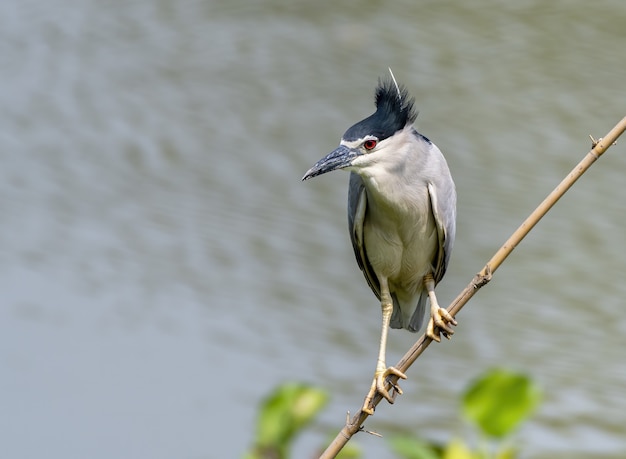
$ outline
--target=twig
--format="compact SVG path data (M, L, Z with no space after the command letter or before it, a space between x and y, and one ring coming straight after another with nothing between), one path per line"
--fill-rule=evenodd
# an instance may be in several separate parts
M540 220L565 193L616 140L626 129L626 116L605 136L597 140L590 136L592 140L592 148L577 166L570 173L545 199L531 214L509 238L465 288L452 302L447 309L452 316L456 315L478 290L490 281L493 274L513 250ZM348 418L345 425L320 457L320 459L327 459L334 458L354 434L362 430L362 424L369 415L361 411L350 420ZM395 366L400 371L405 373L408 369L430 344L432 340L423 334ZM388 380L389 387L396 383L398 378L392 375ZM377 395L372 402L374 407L381 401L382 396Z

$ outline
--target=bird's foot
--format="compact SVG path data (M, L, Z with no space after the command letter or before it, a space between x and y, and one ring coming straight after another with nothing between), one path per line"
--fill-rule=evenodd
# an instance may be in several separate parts
M374 411L373 400L378 393L390 403L393 404L397 394L403 394L402 390L397 383L389 382L392 386L393 394L392 396L385 387L386 380L390 376L396 376L400 379L407 379L406 375L394 367L389 367L381 371L376 371L370 390L365 399L361 410L369 415L373 415Z
M451 325L457 326L457 322L447 310L438 306L431 308L431 316L427 326L426 335L435 341L441 342L440 333L449 340L454 331L451 327Z

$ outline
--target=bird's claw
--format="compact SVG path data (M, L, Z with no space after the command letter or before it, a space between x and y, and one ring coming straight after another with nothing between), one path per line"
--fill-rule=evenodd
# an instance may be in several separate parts
M454 332L450 325L456 326L457 322L446 309L439 307L437 309L431 312L431 316L427 327L426 336L438 342L441 342L440 333L449 340Z
M364 401L363 406L361 410L369 415L373 415L374 409L372 402L375 396L379 394L390 403L393 404L397 395L401 395L403 391L397 383L386 380L390 376L395 376L401 379L407 379L406 375L394 367L388 367L384 371L375 373L370 390ZM388 381L393 391L393 395L384 387Z

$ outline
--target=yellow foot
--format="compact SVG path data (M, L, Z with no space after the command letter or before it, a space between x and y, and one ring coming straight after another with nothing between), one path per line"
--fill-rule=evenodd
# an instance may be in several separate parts
M427 326L426 335L435 341L441 342L440 333L449 340L454 331L449 325L457 325L457 321L452 317L446 309L437 306L431 310L431 316Z
M370 390L365 399L361 410L369 415L373 415L374 411L374 407L372 403L375 396L379 394L390 403L393 404L397 393L401 395L403 393L398 384L389 382L391 383L394 393L393 397L385 388L385 384L387 377L394 375L401 379L407 379L406 375L398 370L394 367L388 367L387 369L381 372L376 371Z

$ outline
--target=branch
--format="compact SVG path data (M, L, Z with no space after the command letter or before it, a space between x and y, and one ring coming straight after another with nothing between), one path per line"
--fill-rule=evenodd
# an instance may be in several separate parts
M493 274L513 250L552 207L565 193L616 140L626 129L626 116L604 137L597 140L590 136L592 140L592 148L582 160L569 174L544 200L519 227L500 248L460 294L454 299L447 309L454 317L480 288L487 284L491 279ZM362 424L369 415L361 411L350 420L349 420L320 457L320 459L327 459L334 458L354 434L362 430ZM430 344L432 340L423 334L395 366L399 371L406 373L408 369ZM397 383L397 376L390 376L388 380L388 388ZM378 395L373 400L374 408L382 400L382 396Z

